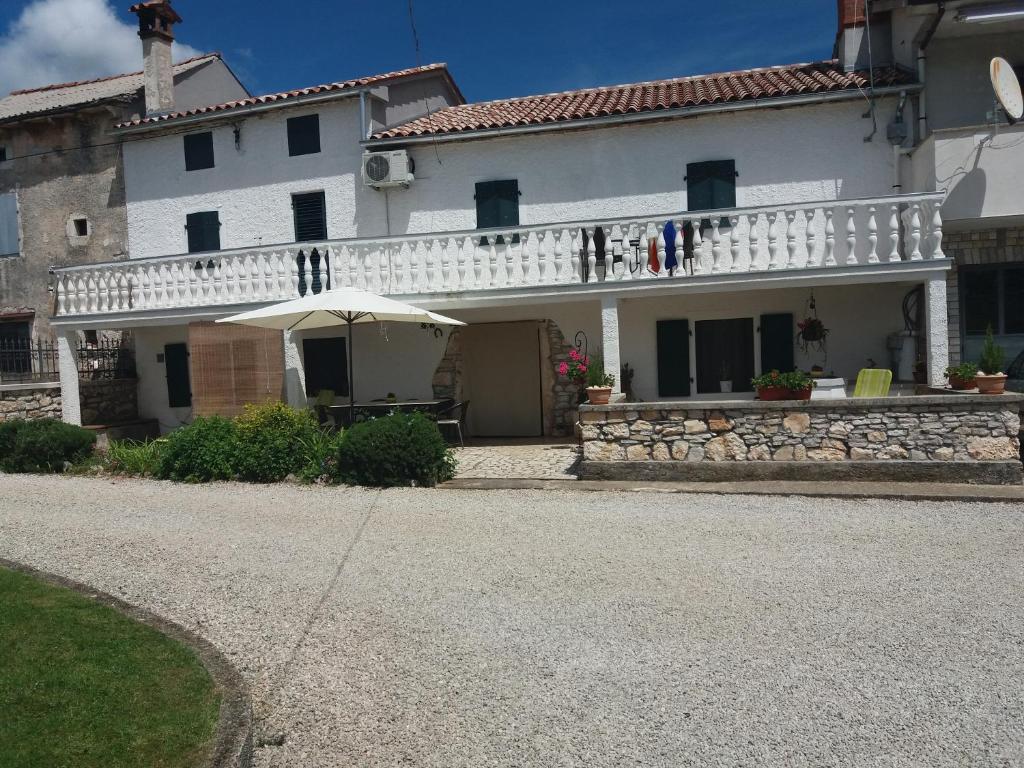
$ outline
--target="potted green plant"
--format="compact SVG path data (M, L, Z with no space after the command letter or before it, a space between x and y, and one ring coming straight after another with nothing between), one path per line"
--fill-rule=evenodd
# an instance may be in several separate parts
M788 399L801 400L810 400L813 387L817 384L808 374L801 370L795 370L781 375L780 380L782 384L786 389Z
M1004 393L1007 376L1003 371L1003 366L1005 362L1005 351L995 342L991 325L987 329L985 341L981 353L979 363L980 372L976 375L976 382L980 394L1000 394Z
M586 393L590 404L603 405L609 402L615 379L613 375L605 373L601 359L595 357L591 365L586 368Z
M945 374L949 380L950 387L955 390L966 390L975 388L977 385L976 379L978 371L978 366L970 362L964 362L954 366L946 367Z
M782 381L782 375L778 370L774 369L769 372L751 379L751 385L755 387L758 399L764 401L785 400L788 395L788 391Z

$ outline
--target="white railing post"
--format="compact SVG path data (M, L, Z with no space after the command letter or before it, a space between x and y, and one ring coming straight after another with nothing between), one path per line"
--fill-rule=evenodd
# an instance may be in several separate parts
M877 252L878 230L876 218L876 210L875 206L869 206L868 211L868 218L867 225L869 249L867 259L867 263L872 264L878 264L879 260Z
M742 266L739 256L740 252L740 244L739 225L740 217L736 215L729 215L730 229L730 256L731 260L730 271L735 272L745 271Z
M915 202L911 205L910 212L910 229L909 233L910 241L910 257L912 261L922 260L922 254L920 249L921 239L921 209L920 204Z
M834 267L838 265L835 258L835 231L833 219L834 213L832 207L826 207L825 212L826 221L825 228L825 238L824 265L827 267Z
M856 254L857 236L855 217L855 209L850 206L847 210L847 222L846 226L847 236L847 246L846 265L854 265L858 263Z
M758 224L760 216L757 212L747 216L749 229L748 237L750 256L749 271L757 271L761 268L758 262L760 245L759 240Z
M805 241L807 256L805 264L809 269L818 266L816 248L816 233L814 227L814 221L816 214L816 208L810 208L805 211Z
M796 210L791 210L786 212L786 247L788 256L786 264L786 268L792 269L797 267L796 258L797 245L796 238Z
M694 275L700 274L704 271L703 258L703 242L701 234L701 218L695 218L690 220L692 232L693 268Z
M571 267L570 282L574 283L578 283L582 282L580 249L579 246L579 238L580 228L570 228L571 245L570 258Z
M890 213L888 225L889 229L889 240L890 244L888 262L897 262L901 260L899 249L900 234L899 219L899 208L898 204L890 204Z
M938 201L933 202L932 229L933 246L931 256L934 259L944 259L945 255L942 249L942 245L943 233L942 228L943 226L941 214L941 203Z
M779 263L778 224L778 213L773 211L768 214L769 227L768 230L769 270L777 269L783 266Z

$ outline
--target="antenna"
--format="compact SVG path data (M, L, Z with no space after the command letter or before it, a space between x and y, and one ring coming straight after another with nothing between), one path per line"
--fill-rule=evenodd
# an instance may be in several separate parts
M1019 81L1010 64L1003 57L996 57L991 60L990 67L990 76L992 85L996 98L1006 114L1008 122L1013 125L1024 116L1024 99Z

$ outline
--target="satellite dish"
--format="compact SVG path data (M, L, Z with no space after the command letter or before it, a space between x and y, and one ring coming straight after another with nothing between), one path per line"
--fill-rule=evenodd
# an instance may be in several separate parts
M1024 116L1024 99L1022 95L1021 86L1010 64L1003 57L996 57L991 60L990 67L990 78L997 99L1006 113L1010 123L1014 124Z

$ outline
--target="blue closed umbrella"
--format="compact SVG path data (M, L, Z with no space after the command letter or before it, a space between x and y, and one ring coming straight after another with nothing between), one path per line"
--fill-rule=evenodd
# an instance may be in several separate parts
M672 222L668 221L665 226L664 232L666 259L665 266L666 270L672 270L678 266L678 262L676 258L676 248L675 243L676 231Z

